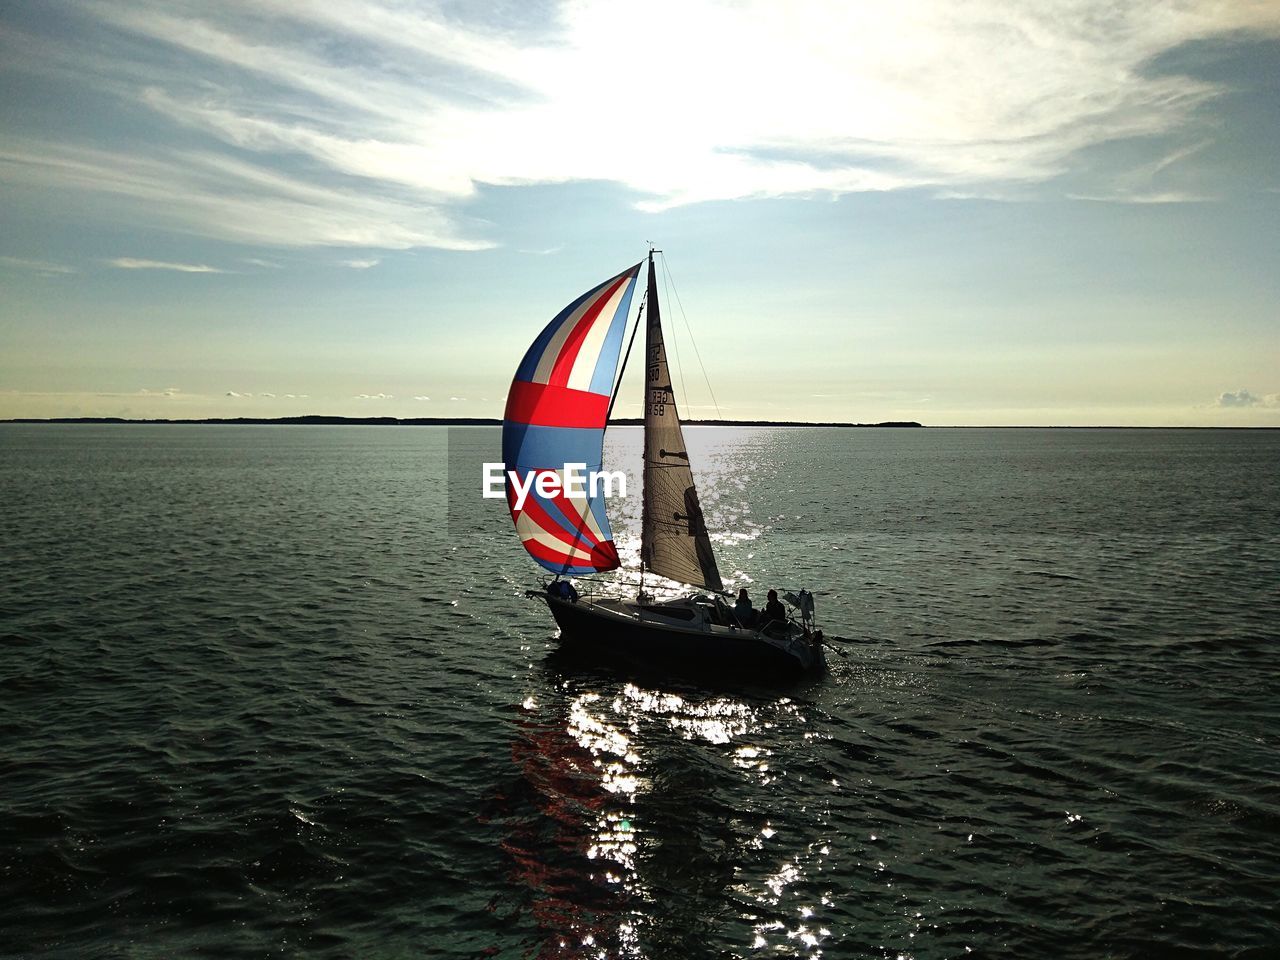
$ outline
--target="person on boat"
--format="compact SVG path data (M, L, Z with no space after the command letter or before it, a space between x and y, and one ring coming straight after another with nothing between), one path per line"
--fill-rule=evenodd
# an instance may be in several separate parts
M740 588L737 600L733 609L734 615L740 626L747 628L753 627L756 619L756 613L753 608L746 588Z
M548 585L548 592L551 596L570 601L576 603L579 598L579 593L573 585L571 581L558 579Z
M778 598L777 590L770 589L768 593L768 601L764 610L762 619L764 627L776 623L785 624L787 620L787 614L785 608Z

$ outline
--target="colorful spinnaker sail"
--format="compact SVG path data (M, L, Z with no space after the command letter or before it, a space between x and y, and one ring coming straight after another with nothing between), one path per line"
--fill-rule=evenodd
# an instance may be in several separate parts
M626 318L641 264L637 264L579 297L556 316L534 341L519 365L508 395L503 427L503 457L507 474L507 497L513 520L525 549L543 566L557 574L580 575L618 568L619 562L600 488L593 497L588 486L580 496L565 493L565 465L585 464L585 472L601 471L604 430L623 340ZM536 476L550 472L560 475L554 494L546 497L537 491ZM511 476L514 472L528 493L520 509Z

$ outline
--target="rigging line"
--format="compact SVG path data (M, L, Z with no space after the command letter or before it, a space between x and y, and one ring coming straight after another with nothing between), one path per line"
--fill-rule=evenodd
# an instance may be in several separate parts
M678 331L673 327L673 335L672 344L675 350L675 358L681 385L681 392L683 400L686 405L686 416L691 415L691 407L692 403L683 376L683 365L680 358L680 353L678 345ZM670 275L666 263L664 254L663 259L663 266L664 288L667 294L667 303L668 313L670 313L671 292ZM675 402L674 391L672 391L673 397L673 405L679 410L679 404Z
M680 310L689 338L693 346L697 359L716 410L717 419L723 419L716 400L712 386L704 365L689 323L678 294L674 281L664 256L663 261L664 272L670 280L670 286Z
M608 424L622 383L623 376L638 329L640 320L645 308L648 292L646 284L646 292L642 295L639 307L628 344L611 397L609 406L607 411L604 429L607 431Z

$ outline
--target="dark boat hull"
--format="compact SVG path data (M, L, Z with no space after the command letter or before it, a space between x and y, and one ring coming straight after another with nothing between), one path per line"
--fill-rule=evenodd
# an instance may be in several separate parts
M612 616L598 610L593 604L543 597L560 628L560 645L567 652L599 660L631 665L650 673L658 671L671 676L744 679L767 683L819 674L825 666L820 640L810 640L800 656L761 638L755 631L711 632L674 628L670 625Z

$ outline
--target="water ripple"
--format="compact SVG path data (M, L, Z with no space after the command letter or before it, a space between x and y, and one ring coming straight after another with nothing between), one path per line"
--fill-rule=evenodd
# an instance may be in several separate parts
M1140 431L691 431L690 448L707 475L702 497L724 567L745 584L818 587L820 617L841 642L826 679L785 689L698 686L616 674L558 653L546 610L522 597L533 578L502 512L479 500L461 507L467 534L445 541L444 475L451 459L493 460L494 430L3 427L0 583L0 953L22 957L218 955L608 957L1268 956L1280 928L1273 887L1280 866L1279 645L1280 495L1274 434ZM632 502L616 516L620 544L633 546L639 515ZM610 432L611 457L633 461L635 431Z

